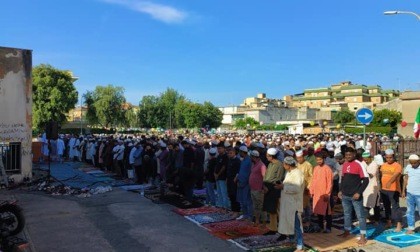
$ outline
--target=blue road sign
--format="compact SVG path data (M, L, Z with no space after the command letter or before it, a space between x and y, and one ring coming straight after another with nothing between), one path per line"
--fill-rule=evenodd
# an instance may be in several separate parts
M356 113L356 118L358 122L362 124L366 124L370 123L373 119L373 111L367 108L360 108Z

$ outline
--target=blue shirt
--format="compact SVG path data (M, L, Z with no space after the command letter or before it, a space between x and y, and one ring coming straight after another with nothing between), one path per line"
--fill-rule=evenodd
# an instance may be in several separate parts
M142 164L142 159L141 154L143 150L143 148L141 145L138 149L137 147L134 153L133 152L134 164L136 166L141 166Z
M418 168L414 168L410 165L412 164L408 164L405 169L404 172L405 175L408 175L407 192L414 195L419 196L420 196L420 166L416 167Z
M252 164L251 159L249 156L246 156L241 162L239 171L238 176L239 187L245 187L249 182L249 178L251 171Z

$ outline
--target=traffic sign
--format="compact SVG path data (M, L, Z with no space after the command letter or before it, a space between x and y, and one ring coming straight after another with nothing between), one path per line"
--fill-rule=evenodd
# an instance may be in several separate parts
M373 111L367 108L360 108L356 113L356 118L358 122L362 124L366 124L370 123L373 119Z

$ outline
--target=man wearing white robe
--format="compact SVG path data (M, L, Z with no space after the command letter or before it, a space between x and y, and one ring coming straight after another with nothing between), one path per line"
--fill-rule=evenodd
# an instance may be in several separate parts
M57 161L62 162L63 162L63 158L65 147L64 141L63 140L61 136L60 138L58 138L56 142L57 154Z
M379 167L377 163L373 160L371 156L370 151L367 151L362 154L363 159L367 166L366 168L369 176L369 181L368 185L363 193L363 206L368 209L374 209L374 217L375 223L378 223L380 219L380 207L379 209L380 203L379 196L380 194L378 182L379 178Z
M303 234L301 217L303 210L303 194L305 185L303 173L297 167L297 161L290 157L285 157L283 164L287 172L282 184L277 184L275 188L282 190L280 200L280 206L279 219L278 232L282 235L276 240L281 241L287 239L287 236L295 234L297 242L297 248L294 252L303 252Z
M73 135L70 139L68 144L69 154L69 159L72 160L73 160L76 155L76 153L77 149L75 148L77 139L77 137Z

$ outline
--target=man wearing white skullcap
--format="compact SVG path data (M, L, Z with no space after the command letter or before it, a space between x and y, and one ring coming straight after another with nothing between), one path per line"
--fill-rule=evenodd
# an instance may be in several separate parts
M276 183L282 182L285 175L285 171L282 163L277 159L278 150L274 148L269 148L266 156L269 163L263 180L264 186L264 196L263 211L269 213L270 218L270 222L268 226L269 231L265 234L269 235L273 235L277 233L277 212L278 203L280 195L280 191L275 188Z
M392 227L392 221L396 222L397 226L394 232L400 232L402 229L402 214L400 208L399 202L400 192L400 179L402 171L402 167L395 161L394 150L388 148L385 152L385 158L386 162L381 166L380 170L382 174L381 181L381 198L383 202L385 210L385 216L387 219L387 223L386 227Z
M251 192L251 196L253 205L253 212L255 219L255 224L260 226L260 217L262 213L263 203L264 198L263 183L263 179L266 172L266 167L260 158L260 153L254 149L250 154L253 165L251 169L251 173L249 177L249 184ZM263 221L265 224L265 217Z
M404 171L404 180L403 185L402 198L407 197L407 209L406 214L407 222L408 226L406 234L413 234L415 227L415 214L416 206L419 210L420 206L420 168L419 170L420 163L420 159L418 155L414 154L411 154L408 159L409 163L406 167ZM404 193L407 189L407 194Z
M309 189L312 177L313 171L313 167L309 162L305 160L303 153L303 151L297 151L296 153L297 167L302 173L304 177L305 187L303 197L304 222L308 225L310 224L311 211L310 210L310 204Z

